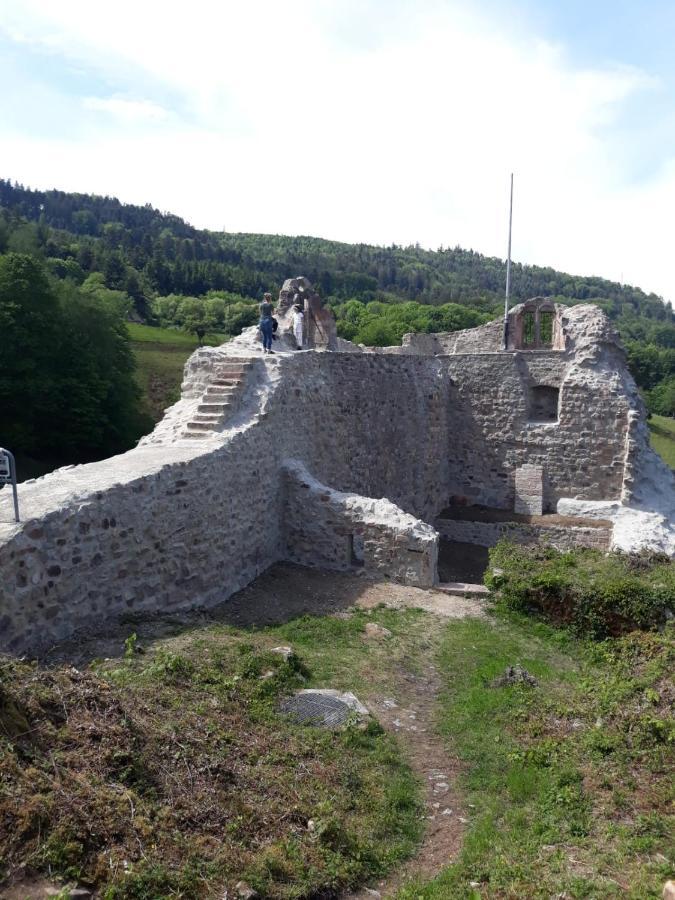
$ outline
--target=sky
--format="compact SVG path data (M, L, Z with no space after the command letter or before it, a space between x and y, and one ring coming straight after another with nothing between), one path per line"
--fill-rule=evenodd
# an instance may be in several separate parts
M312 235L351 242L460 246L502 258L506 255L509 176L514 171L513 256L517 261L618 280L675 300L675 267L671 264L675 182L675 4L670 0L244 0L120 0L96 3L79 0L0 0L0 175L34 188L99 193L173 212L198 227L220 230Z

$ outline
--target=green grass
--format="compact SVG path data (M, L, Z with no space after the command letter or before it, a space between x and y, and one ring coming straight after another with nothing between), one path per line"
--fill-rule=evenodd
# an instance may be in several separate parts
M287 900L332 894L379 877L415 851L421 835L421 787L390 737L374 722L333 733L295 726L275 711L280 698L300 687L332 687L354 691L363 699L396 696L402 682L435 659L444 686L437 702L437 728L464 771L459 786L468 820L460 856L433 880L403 888L399 900L543 898L655 900L673 867L673 710L675 647L672 626L661 632L637 632L593 644L521 614L498 610L495 619L442 620L421 611L376 609L339 616L304 616L278 626L244 629L222 624L202 626L140 646L131 634L119 658L95 663L83 673L69 667L44 669L21 661L0 664L0 854L7 874L23 866L95 885L105 900L220 897L244 879L263 897ZM538 685L493 687L495 678L517 662L537 678ZM393 633L384 642L364 639L366 623L375 621ZM270 650L289 643L295 651L289 662Z
M198 347L196 336L177 330L160 328L128 322L128 328L137 365L136 378L143 394L142 403L154 423L160 420L165 409L179 399L184 366L188 358ZM229 340L228 335L212 334L205 339L205 345L215 346Z
M659 453L666 463L673 469L675 469L675 419L663 416L654 415L650 417L649 424L651 435L651 444L654 450Z
M126 323L132 342L152 343L186 348L192 351L198 347L198 342L196 336L176 329L168 329L134 323ZM215 346L229 339L227 335L214 333L207 335L204 341L204 345Z
M426 641L421 613L383 614L378 620L397 629L387 647L374 647L363 639L368 612L344 619L306 617L276 628L247 631L219 624L159 641L140 652L134 634L126 640L124 658L98 663L82 675L69 668L47 670L8 660L0 669L0 822L0 856L8 873L24 865L96 886L104 900L219 897L243 878L263 897L291 900L322 891L339 891L379 876L413 852L421 836L420 787L391 737L374 721L331 732L294 725L276 711L279 698L305 685L337 686L385 690L392 664L405 651ZM288 662L269 649L291 639L297 652Z
M672 742L675 738L670 702L674 644L671 636L636 634L606 643L587 646L544 624L513 616L501 616L495 629L480 620L466 620L447 627L439 656L446 686L438 723L452 752L457 753L467 766L463 784L471 816L460 859L429 884L416 884L400 893L401 900L447 900L451 898L631 898L637 900L659 897L663 881L672 874L675 819L667 814L672 800ZM495 677L517 662L538 678L538 686L491 687Z
M654 628L665 623L675 595L675 567L666 556L646 553L632 556L618 553L606 554L596 550L584 549L562 552L550 547L527 548L502 541L490 550L490 568L486 576L486 585L499 592L500 602L518 612L536 612L548 620L566 625L579 635L600 638L619 635L637 628Z

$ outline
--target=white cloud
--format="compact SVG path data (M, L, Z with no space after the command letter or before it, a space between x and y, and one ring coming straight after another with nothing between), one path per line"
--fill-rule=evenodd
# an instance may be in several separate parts
M118 97L101 98L97 97L85 97L82 102L83 107L88 110L105 113L125 124L148 123L163 121L169 117L169 112L157 104L147 100L135 100Z
M45 142L17 132L3 139L3 174L34 185L113 193L130 202L151 202L204 227L311 234L352 241L461 245L504 256L508 172L515 170L514 256L522 261L625 280L675 298L675 275L670 271L668 237L675 198L675 157L664 152L659 169L636 185L615 134L629 102L660 87L652 75L623 65L581 70L571 65L564 49L482 17L469 2L367 0L359 4L312 0L168 3L119 0L115 5L27 0L20 5L0 2L4 20L27 41L98 73L111 84L111 97L86 97L85 109L110 113L116 129ZM166 107L169 94L177 100L170 115Z

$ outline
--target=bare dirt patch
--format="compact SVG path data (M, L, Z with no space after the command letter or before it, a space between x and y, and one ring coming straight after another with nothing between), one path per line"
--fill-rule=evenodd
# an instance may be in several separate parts
M329 615L339 613L353 607L372 609L381 604L391 609L418 608L445 618L486 615L483 601L449 596L439 591L420 589L390 582L373 581L359 573L344 573L305 568L291 563L279 563L269 569L248 586L221 604L207 609L188 610L167 615L130 615L105 626L105 630L76 634L72 639L56 644L42 655L41 661L47 663L67 662L78 666L96 658L114 658L124 653L124 641L132 631L136 633L140 644L219 622L242 628L277 625L304 615Z

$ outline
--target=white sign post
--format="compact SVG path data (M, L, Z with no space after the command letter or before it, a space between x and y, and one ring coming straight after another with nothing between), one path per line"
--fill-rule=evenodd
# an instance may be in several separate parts
M15 519L17 523L20 521L19 512L16 473L16 466L14 456L10 451L0 447L0 486L11 483L13 492Z

